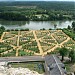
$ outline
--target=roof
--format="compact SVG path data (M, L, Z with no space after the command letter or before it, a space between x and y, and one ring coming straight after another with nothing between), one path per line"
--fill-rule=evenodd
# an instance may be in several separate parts
M67 72L66 72L64 64L59 60L57 56L53 55L49 56L48 55L45 57L46 65L49 67L50 75L66 75Z

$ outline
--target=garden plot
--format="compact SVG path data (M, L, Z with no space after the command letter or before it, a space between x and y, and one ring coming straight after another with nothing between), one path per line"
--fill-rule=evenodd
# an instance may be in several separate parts
M20 37L20 45L22 45L26 43L30 42L30 41L35 39L33 33L34 32L29 31L31 32L26 31L22 31Z
M42 49L44 53L45 52L49 50L54 47L57 43L56 43L55 39L53 39L51 32L47 30L42 30L44 31L40 30L42 31L36 31L36 34L39 41Z
M56 40L58 43L59 44L66 40L67 40L67 36L61 31L58 31L54 33L53 36Z
M9 44L10 45L17 46L17 38L19 37L16 36L5 40L4 42Z
M39 52L38 45L37 47L37 42L35 41L31 41L27 43L22 45L22 49L29 50L27 51L33 52L37 52L35 53Z
M27 32L29 31L22 31L21 34L20 41L20 45L22 45L22 49L27 52L29 52L29 54L35 52L39 52L39 51L36 40L35 39L32 31Z
M54 44L49 44L45 42L40 41L40 42L43 52L45 52L49 50L55 46Z
M51 33L50 35L48 35L42 38L42 41L47 43L50 44L57 44L56 40L51 37Z
M69 40L65 43L64 42L63 46L70 49L75 49L75 42L71 39Z
M0 55L3 57L11 57L12 55L12 57L16 56L16 50L12 50L11 52L8 51L7 53Z
M34 39L34 36L32 31L22 31L20 32L22 37L26 37L26 39L31 39L29 40Z
M49 34L49 31L45 30L40 30L35 32L37 37L37 38L41 38Z
M4 52L12 49L12 47L5 43L0 43L0 53L3 53Z
M18 31L9 31L11 32L6 32L4 36L3 40L15 37L15 35L18 35Z
M20 49L22 50L19 50L19 56L30 55L28 56L34 55L34 52L24 49Z

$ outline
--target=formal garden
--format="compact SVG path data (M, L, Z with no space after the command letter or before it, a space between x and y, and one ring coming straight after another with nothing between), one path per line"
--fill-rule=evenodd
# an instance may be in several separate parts
M75 47L74 48L75 44L75 41L73 40L68 36L61 30L30 30L28 31L10 31L4 32L4 34L2 36L2 41L0 43L0 56L5 56L3 57L8 56L18 56L31 55L29 56L33 55L37 55L48 54L46 53L51 52L55 50L60 47L65 47L69 49L74 49Z

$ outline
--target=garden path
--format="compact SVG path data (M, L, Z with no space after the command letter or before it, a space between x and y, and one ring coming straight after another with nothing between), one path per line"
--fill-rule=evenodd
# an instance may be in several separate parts
M34 36L37 43L38 47L40 51L40 54L43 55L43 51L40 44L38 39L37 38L35 31L33 31Z

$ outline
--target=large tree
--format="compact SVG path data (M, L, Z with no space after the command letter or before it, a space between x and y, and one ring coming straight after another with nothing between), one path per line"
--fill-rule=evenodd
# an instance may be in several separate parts
M63 47L59 49L59 52L62 57L62 62L64 59L64 55L65 57L68 53L68 49L64 47Z

